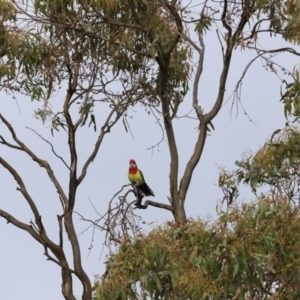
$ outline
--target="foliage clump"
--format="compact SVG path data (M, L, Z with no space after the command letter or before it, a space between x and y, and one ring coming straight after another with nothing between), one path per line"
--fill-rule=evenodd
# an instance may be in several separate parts
M250 204L244 204L240 207L235 206L227 213L221 213L217 221L212 223L198 220L192 220L186 225L179 228L167 226L159 227L153 230L148 236L137 239L124 241L117 252L108 259L106 272L96 283L94 287L94 299L228 299L299 299L300 295L299 283L300 279L300 215L298 207L293 207L282 198L275 202L271 199L260 199Z
M282 197L295 204L299 204L300 194L300 170L299 166L300 162L300 133L298 128L293 126L287 126L283 129L279 129L274 132L271 137L256 153L247 155L241 160L234 163L239 167L231 172L224 170L220 173L219 180L219 185L223 191L229 204L233 202L239 196L239 187L240 183L249 185L254 193L257 193L257 189L264 186L268 188L270 192L269 196L275 201L277 197Z

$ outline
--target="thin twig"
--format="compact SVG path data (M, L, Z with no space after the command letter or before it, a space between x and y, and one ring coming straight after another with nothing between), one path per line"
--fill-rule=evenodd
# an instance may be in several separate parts
M28 129L32 131L37 135L43 140L51 146L52 151L56 157L58 157L69 170L71 169L69 167L62 157L58 155L55 151L53 146L52 143L47 140L39 134L33 129L29 127L25 127Z

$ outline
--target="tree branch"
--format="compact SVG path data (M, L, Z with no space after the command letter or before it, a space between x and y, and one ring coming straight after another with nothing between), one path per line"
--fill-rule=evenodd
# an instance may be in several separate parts
M165 3L167 7L173 16L175 20L178 32L177 36L176 37L171 45L167 51L166 50L166 55L170 55L180 40L181 34L183 32L183 28L182 21L175 6L175 3L171 5L166 1Z
M168 210L172 212L174 212L174 208L170 205L168 205L161 203L149 200L146 200L144 204L140 204L137 208L143 209L147 209L148 207L148 205L164 209Z
M227 78L231 60L232 52L235 43L240 33L243 29L249 18L249 13L244 11L242 14L242 16L238 26L237 29L232 37L228 36L227 41L227 47L224 59L222 72L221 73L219 87L218 91L218 95L214 105L210 112L204 116L204 122L207 124L217 115L222 105L224 97Z
M58 193L64 201L64 202L67 207L67 201L68 201L66 196L55 175L48 162L39 158L22 142L18 139L13 128L9 122L3 117L1 113L0 114L0 118L6 126L10 132L14 140L20 147L20 149L17 149L26 152L30 157L42 167L45 168L49 177L54 184ZM2 140L3 144L4 144L10 147L8 144L6 144L5 140Z
M248 20L249 16L245 10L243 13L237 29L231 38L231 27L226 23L225 19L227 11L227 0L224 3L224 8L222 16L222 21L228 32L227 43L227 47L223 62L223 67L220 80L217 98L213 107L209 113L205 115L202 114L201 108L198 104L198 92L199 80L203 69L204 49L203 35L199 34L199 40L201 48L197 47L200 56L198 66L195 77L193 89L193 106L200 121L200 130L197 142L193 154L188 162L183 176L181 180L179 190L180 196L180 200L184 203L191 180L193 172L199 161L203 151L207 134L207 126L218 113L223 102L228 73L231 59L232 51L237 38Z
M63 282L62 285L62 291L66 299L71 300L76 300L73 294L72 289L72 278L70 272L68 271L69 267L64 253L62 248L50 240L47 235L44 227L42 223L40 214L33 200L28 193L24 184L21 178L17 172L0 156L0 162L13 176L15 180L16 180L20 187L19 189L24 197L28 202L35 217L35 221L38 227L38 231L34 230L33 225L28 225L17 220L13 216L2 210L0 210L0 216L6 219L10 223L21 229L26 231L41 244L45 247L49 247L59 261L59 265L63 268L62 273Z
M287 47L270 50L267 50L259 49L255 47L252 47L248 46L249 49L255 49L260 55L268 53L275 53L284 52L288 52L297 56L300 56L300 53L293 49L294 48Z
M78 72L75 72L75 76L70 65L68 65L69 75L68 89L66 97L64 103L63 108L63 112L68 128L68 139L69 149L71 161L70 165L71 167L69 181L69 188L68 205L66 206L68 211L72 210L75 204L75 200L77 187L77 163L78 163L77 159L76 144L75 139L76 137L75 132L76 132L71 116L69 112L70 106L70 102L74 93L76 90L78 79Z
M14 149L21 150L23 150L21 147L13 145L9 143L1 136L0 137L0 143Z
M174 215L177 222L181 223L185 223L186 218L184 210L179 200L178 193L178 153L175 136L169 109L169 98L167 85L168 79L168 67L169 61L167 60L162 61L162 58L159 58L160 73L159 92L164 120L164 124L167 136L168 142L171 161L170 164L169 181L170 179L170 192L172 204L174 207Z
M224 0L224 6L221 18L223 25L227 30L228 32L228 38L232 37L231 36L232 29L228 24L226 20L227 11L227 7L228 5L227 0Z
M198 139L193 153L190 159L187 164L182 178L180 182L179 191L179 198L183 205L185 201L186 196L192 176L194 170L200 159L204 147L207 134L207 122L204 122L203 118L204 118L202 110L198 100L198 89L200 80L203 70L203 66L205 51L205 45L203 39L201 31L198 36L201 47L196 45L196 49L199 54L199 58L198 65L194 80L193 89L193 107L195 111L200 122Z
M51 148L54 155L61 160L66 167L70 170L69 166L66 163L63 158L56 153L53 146L51 142L50 142L44 138L33 129L28 127L25 127L28 129L32 131L37 135L43 140L50 145Z
M45 245L44 248L45 250L44 255L48 258L46 259L55 263L62 268L66 269L68 272L76 274L75 273L75 271L69 268L64 268L66 267L62 266L60 262L51 256L48 252L48 249Z
M78 187L77 176L77 164L78 162L77 157L75 136L76 130L74 126L69 112L70 104L71 99L76 89L78 78L78 73L75 69L75 76L72 72L71 68L72 67L68 66L70 75L69 80L69 85L67 95L65 100L63 109L67 124L68 128L68 141L71 159L71 168L69 180L69 190L68 205L65 217L65 229L71 244L73 257L73 262L76 275L82 284L83 290L82 299L86 300L90 300L92 295L92 290L91 283L87 275L83 269L81 259L81 254L77 235L74 226L73 222L72 213L75 203L77 187ZM73 79L73 74L75 77Z
M146 28L144 24L140 18L139 17L135 9L136 9L134 5L134 2L132 0L128 0L129 5L131 10L131 12L135 21L140 27L144 29L145 28Z
M32 226L22 222L13 217L12 215L0 209L0 217L1 217L7 220L7 223L11 223L18 228L28 232L33 238L41 244L42 244L43 246L44 242L40 235L34 230Z
M114 125L123 114L123 113L126 108L125 106L120 113L119 111L118 113L118 106L115 106L111 111L102 127L93 151L85 163L82 169L81 175L79 177L77 181L78 186L79 185L85 177L87 172L87 170L90 164L95 158L101 145L103 139L105 134L109 132L111 127ZM110 125L110 121L112 117L115 112L117 113L116 119Z
M35 218L35 222L37 225L40 233L44 231L44 229L39 212L33 200L27 191L23 181L19 175L14 168L1 157L0 158L0 164L11 173L14 178L17 182L19 186L19 188L17 188L22 194L28 203L33 213Z

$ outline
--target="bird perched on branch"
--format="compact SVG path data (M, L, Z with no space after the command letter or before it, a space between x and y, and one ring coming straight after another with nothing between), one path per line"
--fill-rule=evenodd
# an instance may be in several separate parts
M129 162L129 167L128 178L131 183L136 186L139 192L146 196L154 196L154 193L146 183L142 172L139 170L135 161L136 160L131 159Z

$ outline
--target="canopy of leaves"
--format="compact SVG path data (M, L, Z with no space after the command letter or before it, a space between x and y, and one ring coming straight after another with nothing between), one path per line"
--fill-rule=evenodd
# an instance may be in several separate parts
M174 2L170 3L158 0L144 1L131 1L115 0L111 1L59 0L33 0L33 6L30 0L14 1L0 0L1 23L0 28L0 52L1 56L0 75L0 87L10 90L19 91L30 95L31 99L48 101L51 96L61 88L62 82L75 75L78 93L78 98L83 97L87 81L92 78L94 89L89 84L89 91L98 94L105 89L111 74L120 84L123 90L131 90L131 103L140 103L154 105L159 105L159 86L160 76L156 58L169 58L165 61L167 69L167 90L170 104L174 117L189 88L188 81L192 70L190 60L192 56L191 45L185 37L189 36L186 22L190 18L191 12L179 3ZM287 36L294 26L291 20L298 20L299 5L293 1L274 1L259 0L246 2L244 6L238 1L227 2L226 24L235 29L242 12L252 17L251 22L254 26L249 37L241 32L237 44L244 46L247 39L251 45L251 39L256 38L258 32L269 31ZM223 1L219 1L220 9L213 9L209 2L199 12L201 19L189 22L195 23L195 30L199 33L211 28L222 12ZM46 102L46 108L38 112L43 121L52 113ZM98 77L93 78L96 73ZM268 28L263 23L267 24Z
M1 0L0 3L0 89L7 91L23 92L31 95L32 99L40 98L43 89L40 87L44 85L44 81L40 79L46 77L43 73L47 65L45 62L49 56L45 42L40 36L33 34L30 29L23 27L17 25L17 8L13 5L11 1Z
M274 132L270 140L265 143L255 154L250 154L240 161L236 161L236 165L240 168L232 172L222 171L219 178L219 184L226 196L224 197L228 200L230 196L236 199L238 195L238 187L241 182L249 185L255 193L257 188L265 185L269 187L271 192L270 196L274 199L279 196L284 197L289 201L295 203L299 203L300 195L300 171L299 167L300 161L300 133L297 127L288 126L284 129L279 129ZM232 199L228 202L231 202L235 199Z
M184 31L181 19L174 5L166 6L161 2L156 0L148 2L106 1L42 0L28 1L14 1L0 0L0 88L8 92L20 92L30 96L32 100L41 100L45 103L35 114L44 121L52 115L54 128L61 125L57 124L57 117L48 102L62 87L63 82L69 83L69 90L74 95L72 103L80 103L80 113L88 107L88 113L92 112L95 95L104 95L100 101L109 102L126 94L127 98L126 106L138 103L159 106L159 73L155 58L168 54L167 71L168 76L166 83L170 99L170 105L175 114L179 105L188 91L188 81L190 72L191 45L180 36ZM114 91L109 90L108 85L114 82ZM116 86L120 88L121 92L116 92Z
M283 35L284 38L298 44L300 43L300 17L299 19L300 13L300 4L299 0L287 0L289 1L284 1L285 8L284 13L285 11L285 19L287 24L285 29Z
M285 92L281 92L281 101L283 102L284 106L284 112L286 119L292 119L293 123L298 122L299 122L300 114L300 75L298 67L294 67L293 74L291 74L293 78L293 82L287 82L286 80L282 81L285 88Z
M41 19L51 20L43 29L55 38L51 44L66 48L70 53L79 51L83 58L89 55L93 58L98 57L109 69L114 75L122 71L141 76L142 87L145 92L150 103L157 103L157 93L154 88L158 78L157 68L153 67L156 56L169 51L171 55L169 74L170 80L169 85L172 95L180 101L187 91L187 82L190 71L188 60L191 55L190 47L182 39L178 44L179 31L183 31L180 19L170 7L166 7L162 2L155 0L146 2L140 1L136 3L124 1L69 1L35 0L35 14Z
M283 199L278 198L277 203L269 199L260 199L256 202L249 204L243 204L241 208L235 207L228 213L222 213L216 222L211 224L200 221L192 221L182 228L160 227L154 230L146 237L134 240L127 240L122 243L118 252L109 258L106 272L96 283L94 289L94 299L156 299L299 299L300 295L299 281L300 277L300 239L299 235L300 225L300 215L299 208L293 208Z

